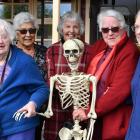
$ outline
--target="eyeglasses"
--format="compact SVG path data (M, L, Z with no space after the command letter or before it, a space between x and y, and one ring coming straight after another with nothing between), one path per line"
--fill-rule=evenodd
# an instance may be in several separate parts
M20 34L27 34L28 31L30 34L35 34L36 33L36 29L35 28L32 28L28 29L22 29L16 30L20 32Z
M119 32L120 27L112 27L110 28L101 28L101 31L104 33L108 33L109 31L113 31L111 32L115 33Z

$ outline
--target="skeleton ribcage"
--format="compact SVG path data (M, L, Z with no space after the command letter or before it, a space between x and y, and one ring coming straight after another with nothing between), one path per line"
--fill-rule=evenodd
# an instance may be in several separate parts
M76 106L74 107L79 107L85 109L88 107L89 101L89 85L88 76L86 75L71 76L69 75L60 75L62 76L58 76L56 80L57 87L60 93L59 96L60 94L61 104L62 108L65 109L72 105Z

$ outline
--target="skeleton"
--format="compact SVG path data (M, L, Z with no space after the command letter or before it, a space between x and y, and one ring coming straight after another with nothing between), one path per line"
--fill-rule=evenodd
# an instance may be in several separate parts
M72 130L69 129L64 127L60 130L59 135L60 139L63 140L70 140L74 137L75 140L91 140L94 127L95 120L97 116L95 112L96 89L96 78L93 76L85 74L81 72L78 72L78 68L80 61L82 55L84 50L84 45L81 40L76 39L73 39L66 41L63 46L64 50L64 55L66 59L71 70L71 72L69 73L64 73L60 75L56 75L51 77L50 80L50 94L49 98L48 107L45 113L38 113L36 114L42 115L48 118L49 118L53 115L52 106L52 97L54 85L58 89L60 93L59 96L60 96L62 109L65 109L72 105L73 105L74 110L75 109L81 108L86 110L89 105L89 96L90 98L89 91L90 84L91 82L93 88L92 93L91 107L88 116L90 119L90 124L88 134L86 129L82 130L81 131L81 127L79 124L80 120L76 119L75 121L74 119L74 125ZM13 116L17 119L21 119L21 116L25 114L22 113L22 114Z

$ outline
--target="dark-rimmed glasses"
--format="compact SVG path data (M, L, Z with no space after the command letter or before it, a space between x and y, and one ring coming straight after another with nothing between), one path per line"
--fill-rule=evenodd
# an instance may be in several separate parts
M101 32L105 33L109 33L107 32L111 31L114 33L115 33L119 32L120 28L121 27L116 26L118 27L105 28L101 28Z
M28 29L22 29L16 30L20 32L20 34L25 34L23 35L27 34L28 31L30 34L35 34L36 33L36 29L35 28L32 28Z

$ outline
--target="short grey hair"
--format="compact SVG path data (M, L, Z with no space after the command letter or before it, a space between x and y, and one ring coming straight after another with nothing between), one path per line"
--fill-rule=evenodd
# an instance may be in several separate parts
M69 11L65 13L60 19L57 29L58 33L62 36L63 36L63 30L62 32L64 25L64 23L68 20L72 20L78 23L80 28L80 35L83 35L84 33L84 23L82 19L79 14L76 13L72 11Z
M97 22L99 26L99 31L101 31L103 19L105 17L113 17L119 21L120 25L120 27L125 29L127 27L124 16L118 11L117 11L113 9L106 9L108 10L103 10L98 14L97 18Z
M11 23L4 20L5 19L0 19L0 27L3 31L7 33L7 35L11 42L11 44L14 39L15 37L15 31Z
M13 25L15 30L19 29L22 24L29 22L31 22L34 27L34 28L38 29L39 28L37 20L34 16L27 12L21 12L16 15L15 16L13 20Z

